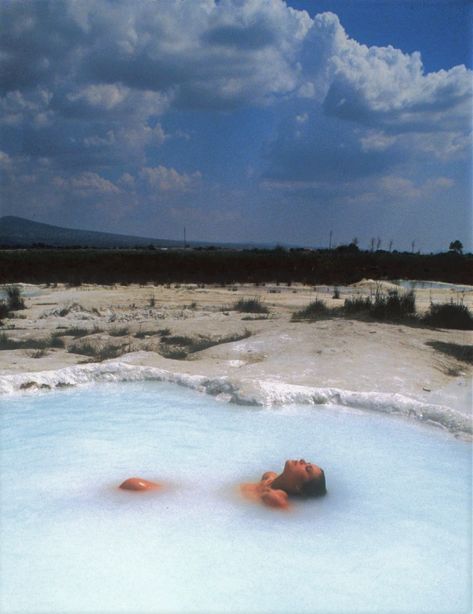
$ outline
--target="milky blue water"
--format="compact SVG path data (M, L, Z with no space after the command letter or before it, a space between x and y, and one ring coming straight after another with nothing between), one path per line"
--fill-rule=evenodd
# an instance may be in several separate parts
M472 290L472 286L455 284L444 282L429 281L417 280L396 280L393 282L405 289L450 289L455 290L459 292Z
M220 403L213 398L168 384L150 382L106 385L1 399L2 446L1 451L0 612L105 612L387 612L470 612L471 476L471 446L439 431L389 417L343 409L301 406L274 409L246 408ZM295 502L292 512L273 510L240 499L237 484L258 479L264 470L281 470L285 459L302 457L320 464L326 471L329 493L324 499ZM131 493L115 488L123 479L136 475L169 483L163 492Z

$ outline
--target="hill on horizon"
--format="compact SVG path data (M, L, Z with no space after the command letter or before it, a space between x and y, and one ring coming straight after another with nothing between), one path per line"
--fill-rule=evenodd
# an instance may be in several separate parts
M0 247L30 247L42 245L53 247L121 248L129 248L153 246L159 248L181 248L185 246L183 241L144 237L88 230L67 228L30 220L25 218L14 216L0 217ZM223 247L231 244L191 241L187 241L186 245L191 247L215 245Z

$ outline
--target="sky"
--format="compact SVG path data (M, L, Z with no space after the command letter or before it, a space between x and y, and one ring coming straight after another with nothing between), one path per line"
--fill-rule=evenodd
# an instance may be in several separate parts
M0 215L15 215L59 226L181 240L185 227L188 241L246 242L323 247L347 244L356 238L360 248L369 248L374 238L381 248L425 252L446 251L451 241L459 239L467 250L472 251L472 42L473 2L468 0L129 0L15 0L0 3Z

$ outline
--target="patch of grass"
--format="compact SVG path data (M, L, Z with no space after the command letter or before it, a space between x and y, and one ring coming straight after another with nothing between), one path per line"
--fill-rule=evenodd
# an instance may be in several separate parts
M234 304L233 309L240 312L249 313L253 313L268 314L269 310L267 306L262 303L259 299L255 298L251 299L241 299Z
M29 339L17 340L9 338L5 333L0 333L0 350L32 349L45 350L50 347L59 347L51 344L55 343L51 337L42 339Z
M105 330L95 325L92 329L90 329L79 327L73 327L69 328L59 327L57 328L61 329L60 332L54 332L52 336L54 337L67 336L71 336L75 338L75 339L84 337L90 335L104 332Z
M140 330L134 334L134 337L138 339L143 339L147 337L153 336L157 334L157 332L155 331Z
M111 344L93 343L87 341L80 343L71 343L66 350L69 352L92 357L99 362L109 359L115 358L122 355L130 350L130 346L115 346Z
M74 303L67 305L61 309L58 313L58 317L63 317L67 316L70 312L85 312L92 313L96 315L100 315L98 308L87 309L83 307L78 303Z
M113 328L108 331L108 335L116 337L128 336L130 333L130 329L127 327L124 327L120 328Z
M240 319L243 321L249 321L264 320L268 320L268 314L262 314L260 315L252 315L254 316L248 315L244 316Z
M422 319L425 324L439 328L443 328L465 330L473 330L473 316L467 306L462 304L450 302L450 303L437 304L431 303L429 310Z
M38 359L43 357L48 354L46 349L37 349L39 350L35 350L29 353L29 357L36 359Z
M454 358L458 360L469 364L473 364L473 346L468 345L464 345L446 342L438 341L429 341L425 344L435 349Z
M58 348L63 348L65 347L65 343L62 337L61 333L53 333L50 338L49 347Z
M334 310L330 310L324 301L316 299L304 308L298 311L293 314L291 320L294 321L307 320L312 321L317 319L321 317L326 317L334 313Z
M166 358L178 360L182 360L187 359L188 353L185 349L173 347L169 347L163 346L165 347L161 347L160 352L161 355Z
M89 329L77 327L73 327L68 329L64 330L59 333L55 333L52 335L59 336L71 336L75 338L78 338L86 336L92 333Z
M214 339L207 336L190 337L179 335L170 335L163 338L161 342L160 351L161 355L167 358L180 359L185 359L188 355L208 348L213 346L240 340L251 336L251 331L246 329L242 334L236 333L222 338Z

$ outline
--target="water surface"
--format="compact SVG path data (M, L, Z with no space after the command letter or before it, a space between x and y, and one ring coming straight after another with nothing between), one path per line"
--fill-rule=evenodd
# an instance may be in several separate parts
M269 409L236 407L170 384L150 382L91 386L87 388L2 398L1 501L0 550L1 612L11 612L399 612L470 612L471 474L471 447L443 432L390 417L344 409L302 406ZM240 482L258 479L264 470L281 470L284 459L302 457L320 464L326 470L329 494L323 499L295 503L292 513L272 510L241 500L237 486ZM170 488L162 493L128 493L115 488L123 479L135 475L167 482Z

